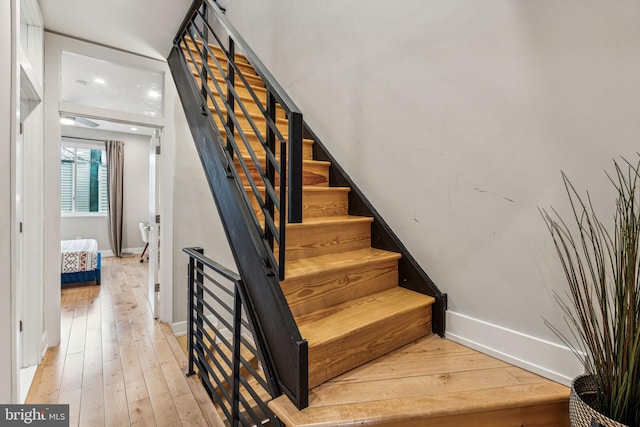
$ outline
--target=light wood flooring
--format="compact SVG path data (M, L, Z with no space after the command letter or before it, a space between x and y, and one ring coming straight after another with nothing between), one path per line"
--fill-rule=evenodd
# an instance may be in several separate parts
M353 426L367 424L383 426L476 427L480 426L503 427L533 426L564 427L569 425L568 410L569 388L453 342L430 335L326 382L310 391L308 408L299 412L285 395L275 399L269 405L276 415L288 426L325 426L330 425Z
M185 378L186 357L169 326L153 319L147 299L147 264L140 264L138 257L103 259L101 287L91 284L62 289L61 344L47 351L44 361L38 368L27 399L27 404L66 403L70 405L70 426L220 426L224 425L206 393L195 377Z

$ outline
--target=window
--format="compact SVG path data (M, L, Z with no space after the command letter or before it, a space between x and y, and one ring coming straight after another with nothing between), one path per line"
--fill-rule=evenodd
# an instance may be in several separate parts
M68 145L62 144L61 151L61 213L107 213L107 206L106 153L104 148L92 146Z

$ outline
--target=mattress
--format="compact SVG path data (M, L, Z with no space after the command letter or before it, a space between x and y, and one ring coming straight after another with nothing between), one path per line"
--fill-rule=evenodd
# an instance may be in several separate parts
M61 250L62 254L61 265L61 273L70 273L96 270L98 262L98 245L96 240L92 239L78 239L74 240L65 240L61 241Z

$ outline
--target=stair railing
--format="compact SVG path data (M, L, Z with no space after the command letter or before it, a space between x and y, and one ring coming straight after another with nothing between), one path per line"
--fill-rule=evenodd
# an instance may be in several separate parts
M203 100L203 114L211 114L221 134L226 140L226 151L229 165L227 173L240 183L244 182L249 189L244 192L247 205L257 207L253 222L262 234L264 242L271 248L266 261L275 269L281 281L285 278L285 263L286 251L278 249L286 247L286 224L302 222L302 155L303 121L302 113L227 19L217 4L209 0L201 1L201 7L192 8L190 18L185 21L175 41L188 55L184 57L194 64L201 64L194 73L199 81ZM266 99L262 100L236 60L236 46L240 46L244 56L264 82ZM278 105L288 120L287 137L277 125ZM218 59L209 44L215 42L221 49L225 59ZM254 134L261 149L257 152L252 145L247 130ZM221 28L228 37L224 41L213 28ZM255 115L267 125L263 129L256 122ZM243 127L242 123L246 123L248 128ZM245 93L244 100L241 91Z
M273 367L263 361L267 360L260 352L265 344L254 340L261 338L254 333L253 319L249 314L254 312L244 295L242 279L237 274L205 256L202 248L187 248L182 250L189 255L188 280L189 295L187 332L188 376L197 374L206 391L231 426L264 425L281 425L264 400L268 395L277 392L271 388L273 383L266 380L273 375Z
M247 317L252 320L253 333L263 366L272 366L265 373L272 397L285 393L300 410L308 405L308 343L301 336L278 280L284 279L286 224L302 221L302 145L303 123L301 113L231 25L217 5L209 0L195 0L176 37L168 61L202 165L225 231L241 280L237 282L237 288L245 307ZM251 79L244 71L235 54L236 48L241 51L264 83L265 90L255 89L249 84ZM283 111L289 121L286 130L278 127L278 117ZM211 48L210 43L216 43L220 49ZM264 119L264 127L255 121ZM252 147L252 137L258 149Z

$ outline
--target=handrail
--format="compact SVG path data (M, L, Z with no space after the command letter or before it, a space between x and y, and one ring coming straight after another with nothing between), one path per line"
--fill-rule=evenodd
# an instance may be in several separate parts
M235 158L241 144L249 151L251 147L243 133L238 117L240 108L248 121L253 121L244 106L235 83L241 81L250 89L233 57L222 47L228 65L236 74L224 72L206 42L199 47L192 38L206 13L192 10L187 26L182 27L168 60L193 138L220 215L242 282L247 319L251 322L264 347L262 363L274 366L266 378L270 387L283 392L301 409L308 405L308 343L301 336L278 280L284 274L284 262L280 261L275 271L268 260L273 254L273 249L260 226L243 185L249 185L255 179L267 179L264 197L260 207L266 218L273 209L280 209L279 236L273 236L281 249L287 244L282 237L286 226L285 207L297 204L301 210L301 199L288 203L286 195L286 179L280 179L279 191L272 172L279 171L280 178L293 175L287 161L287 146L300 151L300 157L289 154L288 162L297 162L301 171L302 157L301 153L303 124L300 113L289 112L289 143L285 144L284 138L276 127L275 108L270 108L273 100L277 100L276 94L267 95L267 109L260 109L263 115L269 114L266 138L259 142L266 152L267 168L257 175L265 173L267 177L251 176L242 156ZM193 62L192 69L186 59L193 53L203 56L201 64ZM229 137L231 128L238 130L237 134L225 139L218 129L219 125ZM279 162L275 155L276 137L282 146ZM242 184L239 173L244 173L249 183ZM255 156L249 152L248 165L255 161ZM211 30L207 24L200 27L205 33ZM238 114L229 106L238 103ZM208 99L216 108L211 110L208 105ZM240 172L236 170L234 162L239 162ZM225 142L228 138L232 144L230 149ZM197 83L193 73L200 78L201 83ZM203 2L202 6L210 7L209 2ZM214 123L214 115L220 119ZM289 182L289 194L293 185ZM211 92L214 85L216 94ZM279 252L284 257L285 250ZM299 186L301 192L301 174Z
M257 185L249 170L249 166L240 154L240 150L233 136L233 129L238 129L239 135L248 151L253 162L261 177L266 176L251 147L247 137L239 123L236 115L228 100L224 98L222 89L215 77L208 64L203 63L202 71L197 67L198 74L201 81L205 81L211 78L217 92L221 98L227 113L226 122L223 111L208 85L202 85L202 93L205 98L210 99L221 123L227 135L227 145L230 165L233 160L234 152L238 154L237 158L241 169L251 188L253 195L260 205L265 216L265 231L279 237L277 241L278 245L284 247L285 240L284 233L285 224L281 224L281 232L277 233L272 211L268 213L264 210L265 202L257 189ZM263 179L266 192L265 196L268 200L270 196L278 201L273 205L278 207L278 211L281 212L282 197L278 198L273 189L272 182ZM280 263L276 261L271 250L267 254L271 263L275 266L279 264L279 271L284 272L284 252L280 253ZM229 167L228 173L234 176L237 181L241 181L241 176L235 167ZM255 123L251 119L250 124L263 145L265 144L259 133ZM224 76L224 71L216 58L212 55L215 65ZM276 160L270 151L266 149L268 161ZM255 227L260 228L259 220L254 216ZM247 110L239 99L243 113L247 114ZM192 43L196 43L193 35L189 32ZM194 63L196 62L190 50L189 55ZM247 205L251 205L247 195L245 199ZM282 168L276 167L280 174L282 177ZM211 53L208 46L204 45L207 52ZM283 153L286 153L286 148L282 147ZM208 109L206 115L212 114ZM227 87L232 88L228 81ZM285 194L281 189L280 195ZM279 274L282 279L284 274ZM236 97L237 93L232 89Z
M265 84L269 90L275 95L276 99L283 107L288 112L303 114L286 92L273 76L244 39L230 22L220 9L219 5L211 0L205 0L209 7L209 10L216 14L219 21L231 38L234 40L235 44L241 46L244 54L248 61L254 68L258 75L263 78Z
M218 120L226 136L229 168L227 172L238 180L245 179L252 190L247 193L246 200L250 206L254 198L264 218L264 224L255 216L254 221L257 227L262 230L264 241L271 249L267 257L281 280L285 278L286 250L279 250L276 259L275 248L286 248L286 224L302 222L302 187L303 183L302 160L303 120L298 108L223 14L218 5L210 0L202 0L201 10L192 8L186 25L181 26L175 45L183 47L191 62L202 64L194 69L201 83L201 92L205 101L202 106L202 114L211 115L214 121ZM267 96L265 107L236 61L235 52L236 43L257 74L262 78ZM241 81L242 86L249 94L266 123L266 135L262 135L237 90L236 79ZM238 119L236 105L241 109L241 113L264 150L266 165L262 165ZM280 105L287 116L288 128L287 141L277 126L276 103ZM225 57L227 66L225 70L210 47L208 39L209 34L213 36ZM217 33L221 29L227 33L228 39L227 50ZM280 159L275 158L276 144L280 145ZM243 153L249 154L250 160L248 164L243 158ZM240 167L236 172L233 162L238 162ZM279 187L276 191L277 177L281 177ZM257 175L252 175L250 168L257 170ZM215 29L208 17L216 22ZM259 187L264 187L264 195L259 191ZM276 211L281 220L276 223ZM210 111L209 102L214 107ZM221 77L221 84L217 81Z
M194 0L187 13L181 24L177 33L173 41L174 45L178 43L180 39L186 30L191 24L192 16L202 7L203 0Z

